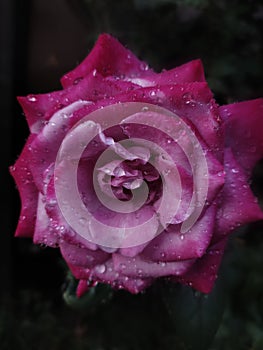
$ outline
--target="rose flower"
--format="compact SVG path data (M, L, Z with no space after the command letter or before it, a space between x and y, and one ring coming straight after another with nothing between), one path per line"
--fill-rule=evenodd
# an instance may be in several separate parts
M218 107L206 82L200 60L195 60L174 69L156 73L108 34L102 34L93 49L81 64L62 78L63 90L18 98L26 117L31 133L21 154L11 171L20 192L22 208L16 233L16 237L32 237L35 243L59 248L72 273L79 281L77 294L81 295L94 283L101 282L136 293L143 290L158 278L167 277L176 282L187 284L204 293L209 293L213 286L229 234L240 225L263 219L263 214L248 184L252 169L263 153L263 100L259 99Z

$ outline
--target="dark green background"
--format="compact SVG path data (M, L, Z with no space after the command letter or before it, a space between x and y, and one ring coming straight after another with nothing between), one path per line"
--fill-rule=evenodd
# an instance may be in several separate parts
M78 304L74 298L74 282L70 276L66 277L66 269L60 259L59 252L50 248L33 246L30 240L12 239L20 208L19 196L7 169L16 159L29 133L22 112L15 99L16 95L45 92L60 88L59 78L84 58L101 32L110 32L156 70L168 69L197 57L203 60L207 79L219 103L226 103L263 96L263 52L262 48L263 30L263 3L259 0L230 1L224 0L110 0L54 0L50 1L34 0L0 0L0 28L1 156L1 174L0 293L0 348L4 350L15 349L145 349L186 349L189 345L185 339L196 341L194 350L209 347L200 337L201 332L208 340L211 320L205 321L207 317L224 311L223 319L210 350L228 349L247 350L261 350L263 346L263 224L259 223L248 226L233 236L220 277L223 287L207 303L198 294L192 307L205 313L204 318L192 329L178 303L192 298L192 291L179 289L174 292L157 284L144 294L134 297L125 292L111 293L107 288L99 290ZM263 186L263 169L259 163L254 173L251 186L262 202ZM61 296L66 289L66 300L72 307L67 306ZM177 324L184 321L186 333ZM225 303L218 302L222 295L227 298ZM182 333L182 340L177 337Z

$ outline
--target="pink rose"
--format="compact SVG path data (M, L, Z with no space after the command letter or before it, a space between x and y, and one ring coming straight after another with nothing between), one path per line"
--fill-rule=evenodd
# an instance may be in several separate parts
M253 166L263 155L263 98L219 107L216 103L205 79L201 62L197 59L172 70L156 73L108 34L102 34L85 61L62 78L63 90L45 94L33 95L18 98L26 116L31 133L19 158L11 170L21 195L22 208L16 233L16 237L32 237L35 244L44 244L51 247L59 247L62 255L75 277L80 280L77 293L81 295L87 290L90 283L101 282L136 293L151 285L156 278L167 277L175 281L190 285L201 292L208 293L212 289L229 234L238 226L263 218L263 214L248 184Z

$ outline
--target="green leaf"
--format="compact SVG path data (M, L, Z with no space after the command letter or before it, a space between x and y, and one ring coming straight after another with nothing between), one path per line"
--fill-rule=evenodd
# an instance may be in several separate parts
M224 309L225 303L225 297L224 288L221 281L217 281L213 290L210 294L204 294L194 291L191 287L174 284L171 284L164 286L162 294L163 299L168 311L175 326L175 332L182 345L182 349L197 350L203 350L208 349L220 324Z

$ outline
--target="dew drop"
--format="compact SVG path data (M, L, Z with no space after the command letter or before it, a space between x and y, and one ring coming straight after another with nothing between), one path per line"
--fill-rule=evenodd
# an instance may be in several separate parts
M85 225L87 222L86 218L82 217L79 219L79 220L82 225Z
M82 79L81 77L77 78L76 78L73 83L73 85L77 85Z
M235 174L239 173L239 170L234 168L233 169L232 167L231 172Z
M142 112L146 112L150 109L146 106L145 106L142 108Z
M217 175L220 177L226 176L225 175L225 171L220 171L220 173L219 171Z
M140 69L144 71L147 71L149 68L148 64L147 64L143 62L140 64Z
M28 100L31 102L36 102L37 100L35 96L31 95L28 97Z
M96 272L100 273L101 274L105 273L106 269L106 266L103 264L99 265L98 264L95 268Z

